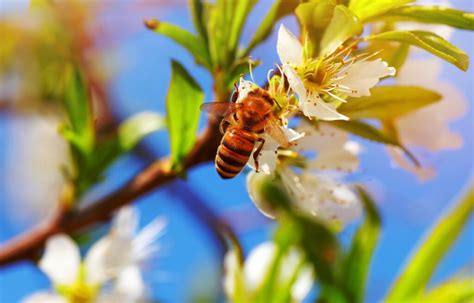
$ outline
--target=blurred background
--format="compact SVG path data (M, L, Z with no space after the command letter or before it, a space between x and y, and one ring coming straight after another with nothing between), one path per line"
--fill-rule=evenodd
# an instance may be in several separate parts
M43 26L42 21L29 13L26 0L0 0L1 36L0 55L0 100L18 99L17 103L0 102L0 241L4 242L39 222L52 210L61 182L60 167L66 162L65 147L52 121L60 121L53 104L46 104L39 100L34 80L37 66L45 61L51 64L49 82L40 84L49 87L60 84L59 70L64 53L60 46L51 48L52 40L70 43L70 31L74 31L77 40L72 43L96 81L100 97L109 100L109 104L99 107L101 128L111 127L111 116L122 120L132 114L147 110L165 113L165 98L170 79L170 60L175 59L181 62L199 82L206 94L206 102L212 101L211 78L202 68L196 66L189 55L173 42L146 29L142 20L151 18L168 21L193 31L185 0L87 0L73 10L63 11L65 15L70 14L72 28L56 28L53 23ZM187 182L178 180L134 202L141 214L141 225L145 225L157 216L165 216L169 222L165 234L160 240L160 251L145 273L151 296L161 302L186 302L208 293L215 293L220 286L220 272L222 250L213 234L203 224L201 202L236 230L246 251L272 236L274 225L260 214L248 197L245 185L245 173L229 181L219 179L212 164L206 164L189 171ZM426 165L436 169L436 176L422 183L412 174L393 166L384 146L360 140L364 147L359 172L350 176L350 181L365 183L374 195L383 216L383 233L369 276L367 302L376 302L383 297L404 261L424 233L463 191L472 178L474 170L474 113L470 102L474 97L474 72L472 67L465 73L437 59L441 67L439 80L455 86L468 105L462 116L450 124L450 129L462 136L463 144L461 148L433 154L422 150L415 150ZM50 288L49 281L34 265L26 262L0 268L0 302L17 302L34 291ZM467 228L436 274L433 282L438 282L467 266L474 260L474 224L472 218ZM108 178L85 197L86 203L118 187L146 164L142 157L131 155L120 159L108 172ZM277 61L275 32L269 40L255 50L251 57L264 61L254 72L255 81L264 82L267 72ZM145 138L147 159L168 153L168 137L163 131ZM454 30L450 41L474 57L473 33ZM272 2L264 0L257 5L243 34L246 42L252 33L252 24L257 24ZM474 11L472 0L453 2L455 8ZM17 60L16 64L26 69L23 74L10 70L6 60ZM296 31L296 22L293 16L280 21ZM339 237L347 242L353 230L350 226ZM9 43L15 46L15 56L6 56ZM414 57L433 58L429 55L413 53ZM202 129L207 118L203 115L200 123ZM22 29L15 33L12 24Z

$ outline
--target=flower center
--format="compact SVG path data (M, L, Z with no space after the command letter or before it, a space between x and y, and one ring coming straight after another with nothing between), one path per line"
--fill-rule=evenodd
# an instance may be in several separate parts
M96 287L91 286L81 282L77 282L73 284L66 286L62 286L58 287L58 292L66 298L67 302L74 303L92 303L96 299L98 291Z

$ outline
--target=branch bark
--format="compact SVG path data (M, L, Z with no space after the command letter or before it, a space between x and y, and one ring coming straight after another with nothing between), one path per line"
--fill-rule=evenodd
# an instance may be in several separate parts
M0 267L21 260L35 260L48 238L54 234L62 232L71 234L98 223L103 222L109 219L113 211L148 193L155 188L164 184L178 177L178 172L170 170L170 163L168 158L163 158L153 163L136 175L122 187L83 209L74 209L67 211L63 208L59 209L56 214L46 222L18 236L0 247ZM206 129L199 137L194 147L186 158L184 164L185 169L189 169L197 165L213 160L221 137L218 127L218 121L211 118Z

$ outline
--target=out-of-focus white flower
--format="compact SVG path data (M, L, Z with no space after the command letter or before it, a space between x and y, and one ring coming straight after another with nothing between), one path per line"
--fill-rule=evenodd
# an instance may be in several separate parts
M290 293L288 297L291 298L291 302L301 302L309 293L314 282L314 275L310 266L305 263L303 255L296 247L290 248L279 261L276 257L279 249L273 242L266 242L261 244L252 250L242 267L239 263L236 252L232 250L227 253L224 260L225 274L223 282L225 292L230 301L234 301L238 298L251 302L258 296L268 278L271 273L275 274L274 278L276 282L275 290L289 289ZM288 282L292 285L288 289ZM292 283L293 277L296 277Z
M92 253L88 253L83 268L81 264L81 258L78 245L68 236L63 234L59 234L52 237L47 241L45 251L39 263L39 267L49 278L57 291L57 293L47 292L38 292L25 299L24 302L29 303L68 302L77 302L82 299L85 302L91 302L96 297L101 284L107 280L103 267L90 266L90 263L86 261L92 257Z
M114 290L123 297L127 297L131 300L137 300L143 297L145 293L145 287L140 269L142 264L150 257L160 249L156 241L162 233L166 223L165 218L157 218L137 233L138 223L139 219L137 211L132 207L127 207L120 208L120 210L114 218L109 234L97 242L91 250L91 253L96 257L87 259L85 263L98 268L102 267L101 271L106 273L108 276L117 277L117 279Z
M70 162L68 145L57 130L60 120L59 116L52 114L26 114L16 116L12 118L9 144L7 144L7 170L4 174L8 175L6 188L9 199L13 203L12 210L22 219L31 219L38 220L51 213L60 200L62 191L66 183L64 172ZM29 190L24 190L26 185Z
M116 298L120 298L120 302L137 302L145 296L145 287L141 272L141 265L159 248L155 242L165 226L164 218L157 218L136 235L139 214L131 207L123 207L114 218L113 225L108 235L102 238L91 247L82 263L79 248L69 236L61 234L51 237L47 242L45 252L39 263L39 267L49 277L57 292L38 292L25 299L25 303L76 302L117 302ZM107 281L114 281L112 289L101 293L101 289Z
M277 50L282 66L283 71L292 89L298 96L300 109L306 117L324 120L347 120L349 118L337 112L335 104L326 102L321 98L328 95L337 102L345 102L344 97L361 97L370 95L370 89L376 85L383 77L395 75L395 69L380 59L369 60L373 55L350 57L351 47L341 48L337 46L335 52L316 58L305 58L302 46L296 37L281 24L278 35Z
M467 106L467 101L460 91L452 84L439 79L441 73L442 67L441 63L434 59L412 59L407 61L400 71L397 80L397 84L413 85L417 85L435 90L443 96L442 100L438 102L401 117L395 121L399 136L402 143L408 146L416 146L432 152L438 152L444 150L458 149L462 146L463 140L460 135L451 131L449 127L449 123L459 118L466 112ZM390 147L389 152L395 162L401 167L411 172L415 173L420 180L426 180L434 176L435 172L432 168L418 167L403 157L401 152L395 148Z

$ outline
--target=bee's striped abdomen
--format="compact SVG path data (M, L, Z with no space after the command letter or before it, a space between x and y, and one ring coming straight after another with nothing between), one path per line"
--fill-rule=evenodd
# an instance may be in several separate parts
M232 178L239 174L247 162L253 150L256 138L257 137L253 134L234 127L227 130L220 144L215 161L215 165L218 173L224 179Z

